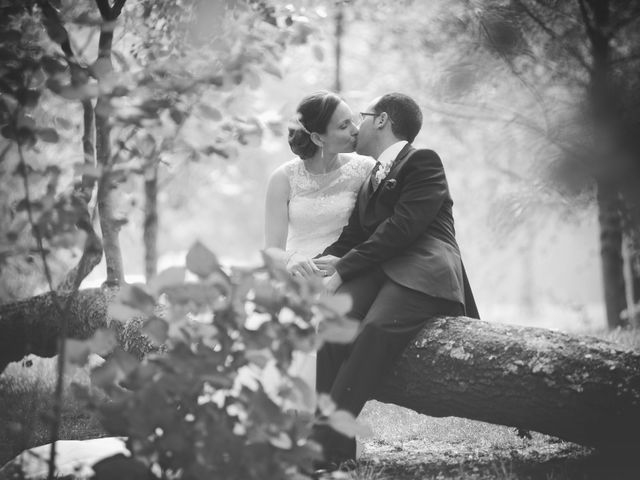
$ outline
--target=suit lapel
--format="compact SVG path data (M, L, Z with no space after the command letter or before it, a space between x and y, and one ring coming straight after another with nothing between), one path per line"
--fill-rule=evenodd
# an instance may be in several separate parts
M364 223L366 209L373 205L376 197L376 193L383 187L378 186L378 188L374 193L371 186L371 177L373 173L373 168L367 177L358 194L359 211L360 219ZM407 144L398 154L388 174L383 182L388 179L393 178L401 167L415 150L411 144Z
M410 156L410 155L415 149L411 144L407 144L400 152L396 158L388 174L385 178L385 180L389 179L394 177L397 172Z

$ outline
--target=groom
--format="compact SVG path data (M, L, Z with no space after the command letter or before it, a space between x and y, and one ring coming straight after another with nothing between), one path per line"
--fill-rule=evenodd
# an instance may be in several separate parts
M316 389L321 393L329 393L339 408L347 410L357 417L367 400L371 398L381 379L407 345L433 316L464 316L479 317L464 270L455 236L451 197L441 160L434 151L414 148L411 143L422 127L422 114L414 99L399 93L389 93L373 101L362 115L357 141L357 153L374 157L378 162L359 192L355 207L338 240L327 248L316 262L321 271L335 268L335 272L326 282L327 291L350 294L353 301L351 317L361 320L361 328L355 340L349 345L326 343L318 353ZM355 440L343 436L327 427L316 430L316 438L323 446L326 460L337 463L355 457Z

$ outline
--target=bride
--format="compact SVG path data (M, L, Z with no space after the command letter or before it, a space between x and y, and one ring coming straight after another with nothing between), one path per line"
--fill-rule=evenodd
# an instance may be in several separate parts
M316 275L325 276L333 272L319 269L312 259L338 238L355 204L357 193L375 163L371 158L354 154L358 130L353 121L353 112L336 93L321 91L307 96L298 105L294 122L290 125L288 139L290 147L296 157L277 168L270 177L267 188L265 216L265 251L284 265L290 274L307 278ZM303 378L315 389L315 355L296 355L291 372Z

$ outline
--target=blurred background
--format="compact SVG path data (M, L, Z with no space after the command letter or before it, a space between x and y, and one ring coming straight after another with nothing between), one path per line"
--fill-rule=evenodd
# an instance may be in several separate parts
M424 126L414 145L435 150L443 160L453 198L457 237L483 319L575 331L594 331L628 324L638 299L638 275L632 203L624 189L637 178L627 159L636 159L625 125L609 122L623 118L637 103L633 93L638 56L635 29L640 8L634 4L610 5L604 18L594 2L476 1L218 1L127 2L114 32L109 104L114 163L125 173L114 187L125 277L130 281L142 281L155 270L183 263L186 250L198 239L229 265L259 265L262 245L265 188L271 171L293 156L286 141L286 125L303 95L322 89L337 91L358 115L374 97L393 90L413 96L424 111ZM32 116L58 131L59 142L40 144L27 158L36 171L54 163L62 170L56 189L61 192L89 170L79 168L87 154L80 148L83 129L81 105L51 88L44 92ZM46 289L38 259L15 249L17 235L6 241L0 301L8 302ZM81 57L94 58L98 51L94 8L69 1L59 3ZM3 166L3 210L8 216L24 193L19 178L11 177L8 160ZM51 264L59 276L76 262L83 244L61 244ZM97 286L107 277L103 261L85 281L84 286ZM608 32L604 64L599 57L597 29ZM6 231L18 232L14 217L5 223ZM605 185L620 187L607 201ZM55 42L47 41L44 52L56 52ZM114 93L119 85L127 87L127 95ZM147 231L155 217L157 233ZM92 66L100 79L98 60ZM34 27L33 40L43 34ZM192 79L198 88L184 87ZM49 177L43 174L42 193ZM40 184L32 178L34 193Z

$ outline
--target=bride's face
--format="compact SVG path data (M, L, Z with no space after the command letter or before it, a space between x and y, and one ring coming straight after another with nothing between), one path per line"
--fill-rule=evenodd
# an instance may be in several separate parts
M353 114L351 110L345 102L340 102L336 108L327 126L327 130L325 134L321 134L320 137L323 141L323 147L325 154L330 153L336 154L341 153L353 152L355 148L358 130L353 121Z

